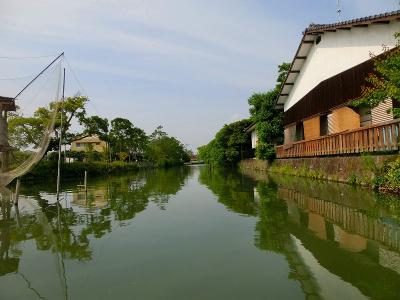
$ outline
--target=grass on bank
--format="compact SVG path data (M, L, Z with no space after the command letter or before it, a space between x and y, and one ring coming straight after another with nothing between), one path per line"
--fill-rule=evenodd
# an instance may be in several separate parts
M400 156L394 160L386 161L381 167L377 166L371 157L365 156L363 159L363 168L366 173L371 173L373 176L367 176L367 174L360 176L359 174L352 173L347 176L347 183L351 185L359 185L369 187L379 191L400 194ZM278 173L309 178L313 179L322 180L339 181L337 176L330 176L324 172L319 170L312 170L305 165L298 168L288 165L282 165L280 166L271 166L268 171L274 173Z

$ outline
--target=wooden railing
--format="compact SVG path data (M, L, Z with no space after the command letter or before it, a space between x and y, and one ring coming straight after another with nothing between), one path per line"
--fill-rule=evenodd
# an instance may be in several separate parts
M358 153L369 152L395 151L399 149L400 118L396 120L366 127L362 127L354 130L345 131L340 133L325 136L315 139L301 141L280 146L276 146L277 158L307 157Z
M316 213L323 217L326 220L338 225L343 229L350 233L354 233L361 236L377 241L385 245L398 251L400 251L400 226L395 223L386 222L382 222L382 219L367 214L361 210L321 199L308 196L300 192L284 188L278 188L278 196L287 201L294 201L299 208L306 211Z

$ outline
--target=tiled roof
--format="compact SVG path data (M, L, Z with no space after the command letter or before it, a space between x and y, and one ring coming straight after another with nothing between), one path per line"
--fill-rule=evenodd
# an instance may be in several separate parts
M396 10L398 11L394 11L380 14L366 17L349 20L341 22L334 23L328 24L310 24L308 28L305 31L305 33L311 33L321 31L330 30L334 30L340 28L352 26L363 25L367 25L372 23L376 23L389 21L395 19L400 19L400 10Z

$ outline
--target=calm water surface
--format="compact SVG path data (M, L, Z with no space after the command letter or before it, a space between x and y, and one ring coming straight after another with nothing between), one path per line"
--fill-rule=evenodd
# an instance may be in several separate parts
M0 299L259 299L400 299L400 211L399 198L384 199L366 190L341 185L281 176L268 177L260 173L242 174L234 171L212 170L207 167L186 168L143 172L134 175L92 180L87 195L77 189L78 181L65 183L60 204L55 201L55 186L48 184L23 184L19 212L6 201L9 196L4 190L0 214Z

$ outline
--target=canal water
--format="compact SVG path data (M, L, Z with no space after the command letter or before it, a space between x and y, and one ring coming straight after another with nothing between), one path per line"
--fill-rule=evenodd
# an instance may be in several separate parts
M198 166L184 168L141 172L126 176L90 180L87 194L77 188L78 181L65 183L59 204L55 201L55 186L48 184L22 184L19 212L5 200L10 197L4 189L0 215L0 299L267 299L400 299L400 206L398 198L384 198L366 190L343 185L283 176L268 176L264 173L231 171Z

